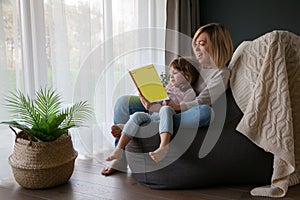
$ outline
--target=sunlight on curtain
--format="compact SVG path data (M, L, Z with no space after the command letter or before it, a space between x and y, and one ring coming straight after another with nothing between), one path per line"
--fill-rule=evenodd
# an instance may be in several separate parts
M83 100L88 100L95 110L95 119L86 127L72 130L73 141L80 154L89 157L104 150L113 145L113 139L110 134L110 127L113 122L113 107L116 100L119 96L127 94L135 94L136 90L127 72L128 69L152 63L161 71L165 68L164 55L166 11L166 0L46 0L42 1L28 0L12 0L1 0L0 5L0 49L1 53L0 62L0 90L3 94L9 89L18 88L30 93L45 85L51 86L59 91L62 95L66 105ZM5 119L7 113L0 108L0 119Z

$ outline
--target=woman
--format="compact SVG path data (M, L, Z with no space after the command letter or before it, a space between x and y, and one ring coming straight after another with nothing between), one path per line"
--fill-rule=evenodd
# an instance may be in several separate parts
M226 65L232 56L233 52L233 47L230 33L224 25L216 23L212 23L203 26L198 29L193 38L192 43L193 50L198 63L198 67L200 75L197 82L193 85L192 85L197 95L194 101L171 105L171 107L178 113L173 117L174 125L174 129L178 129L179 126L183 128L195 128L204 126L208 126L213 115L213 111L210 106L224 93L227 87L229 78L230 72ZM151 103L141 96L121 96L116 103L114 111L114 123L117 125L113 125L111 130L112 134L116 139L116 144L118 143L118 139L121 135L122 126L118 126L118 124L125 124L129 119L130 115L136 112L148 112L155 103ZM105 168L102 172L103 175L111 175L118 170L115 169L126 166L126 162L117 161L119 163L114 163L111 167Z

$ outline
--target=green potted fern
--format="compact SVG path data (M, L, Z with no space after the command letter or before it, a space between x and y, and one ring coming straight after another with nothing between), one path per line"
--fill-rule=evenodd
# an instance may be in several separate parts
M46 88L36 92L36 98L31 98L18 91L6 97L7 107L12 114L14 120L1 122L3 124L7 124L12 129L16 136L13 153L9 157L9 164L11 165L14 176L17 182L23 187L33 189L39 189L51 187L62 184L68 181L73 172L75 160L77 156L77 152L73 147L71 137L69 133L69 129L85 125L85 121L91 117L92 110L85 100L68 107L63 107L62 97L55 90Z

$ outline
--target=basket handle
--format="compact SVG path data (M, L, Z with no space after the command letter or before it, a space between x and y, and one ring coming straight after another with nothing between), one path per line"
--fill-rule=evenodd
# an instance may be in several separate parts
M15 141L16 142L18 141L16 140L20 137L16 130L11 126L8 127L15 133L16 136ZM28 136L29 142L29 144L27 145L31 146L32 144L32 136L30 136L26 131L22 131Z
M18 134L12 126L9 126L9 127L15 134L17 138Z

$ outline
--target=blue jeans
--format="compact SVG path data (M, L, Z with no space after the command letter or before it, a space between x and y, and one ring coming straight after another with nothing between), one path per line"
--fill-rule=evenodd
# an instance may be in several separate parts
M136 112L132 114L130 118L126 124L123 130L123 133L130 137L134 137L136 134L140 126L148 124L152 122L157 123L159 123L159 133L166 132L170 133L172 136L173 132L173 116L175 112L171 107L167 106L163 106L158 113L149 114L144 112Z
M195 106L186 111L173 115L174 131L178 130L179 127L184 128L196 128L205 126L209 125L212 113L210 106L206 105L198 105L200 106ZM114 108L114 124L126 124L132 114L136 112L148 112L144 107L140 101L139 96L121 96L117 101ZM116 139L115 144L116 146L118 143L118 139Z

